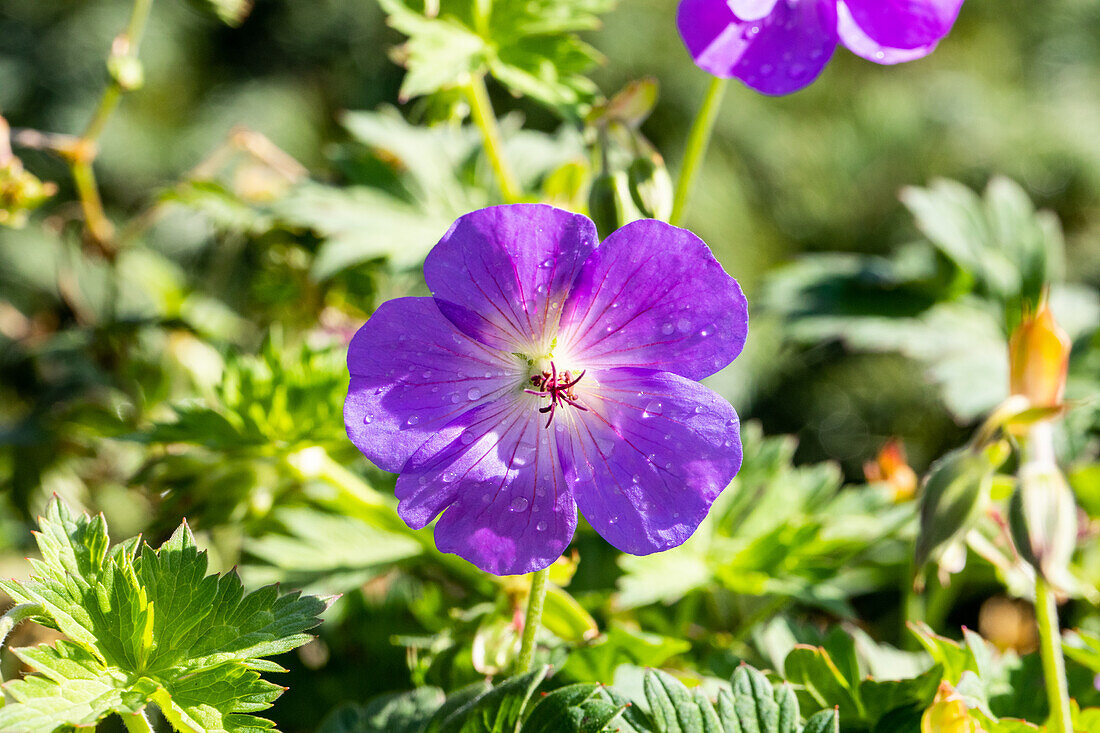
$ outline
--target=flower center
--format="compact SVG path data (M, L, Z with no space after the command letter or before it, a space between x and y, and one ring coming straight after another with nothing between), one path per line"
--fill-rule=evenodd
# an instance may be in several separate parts
M587 371L582 371L574 378L570 371L558 372L553 361L549 361L550 370L542 372L531 376L530 380L535 389L527 388L523 392L542 397L549 397L550 403L539 409L539 413L548 413L548 419L545 427L549 427L553 421L558 405L568 405L587 412L587 408L578 403L573 389L581 380Z

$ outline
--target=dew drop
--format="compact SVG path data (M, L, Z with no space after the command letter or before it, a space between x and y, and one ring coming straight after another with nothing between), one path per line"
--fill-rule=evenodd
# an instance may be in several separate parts
M663 405L660 401L652 400L644 407L643 417L653 417L661 414L663 410Z
M524 511L528 508L529 502L525 497L518 496L513 499L509 505L509 509L514 512L520 512Z
M675 510L672 514L672 517L675 519L679 518L680 514L679 512L675 512Z
M621 304L618 302L613 302L610 307L613 309L615 309L619 308Z
M674 332L674 328L673 324L669 322L662 325L661 330L662 334L666 335L670 335Z
M487 504L491 503L491 495L487 493L483 495L482 495L481 499L482 503Z
M879 51L875 53L875 58L879 60L881 60L885 58L885 54L883 51Z
M694 413L697 414L701 414L705 412L705 408L701 405L697 405L694 409Z
M547 524L545 521L541 521L537 523L536 528L537 531L545 531L547 528Z
M691 322L686 318L680 318L677 322L677 326L678 330L685 333L691 330Z
M477 439L474 433L469 431L464 431L460 436L460 442L463 444L468 445L472 443Z
M366 424L370 424L373 420L373 416L369 414L368 414L363 417L363 423Z
M700 330L700 336L707 337L713 334L716 330L715 324L709 324Z
M536 291L541 294L545 294L547 291L547 286L543 283L539 283L536 288Z
M441 479L444 483L450 483L454 481L457 477L455 473L451 472L446 472L442 474Z
M553 258L549 258L541 262L540 266L543 268L549 268L553 266L554 262Z
M634 474L632 477L632 482L635 484L639 484L641 481L641 476L638 474Z
M609 524L614 524L618 522L619 518L616 516L611 516L609 519Z
M411 415L406 421L406 425L410 427L417 425L420 421L420 417L417 415Z

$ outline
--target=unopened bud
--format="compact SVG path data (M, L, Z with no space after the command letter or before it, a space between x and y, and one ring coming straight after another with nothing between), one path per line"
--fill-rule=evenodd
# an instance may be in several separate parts
M633 202L641 214L645 217L667 221L672 212L674 193L672 180L659 154L654 153L650 156L636 158L629 167L627 173L630 192Z
M133 91L141 88L144 83L144 70L140 59L131 55L119 55L109 57L107 64L108 71L112 79L125 91Z
M635 219L633 204L629 193L626 174L619 171L612 173L603 173L594 179L589 194L589 216L596 225L598 233L602 240L626 223Z
M1009 522L1012 538L1021 556L1044 578L1056 585L1064 578L1077 543L1078 531L1078 515L1073 493L1058 467L1047 463L1028 462L1021 467L1015 491L1009 505Z
M984 511L989 501L995 471L1007 456L1009 449L1002 441L979 451L964 448L951 452L933 464L924 485L920 501L920 524L916 547L916 568L920 568L930 559L937 559L946 548L967 532Z
M898 439L890 439L880 450L874 461L867 462L864 466L864 472L868 481L885 483L891 489L893 501L899 503L912 499L916 492L918 481L917 475L908 464L903 444Z
M1011 393L1025 396L1034 408L1053 408L1061 404L1066 382L1069 358L1072 344L1068 336L1056 321L1045 299L1035 312L1026 316L1011 336L1009 345Z
M941 683L932 705L926 709L921 718L921 733L981 733L982 729L979 723L970 715L970 711L962 697L958 694L950 684L945 681Z

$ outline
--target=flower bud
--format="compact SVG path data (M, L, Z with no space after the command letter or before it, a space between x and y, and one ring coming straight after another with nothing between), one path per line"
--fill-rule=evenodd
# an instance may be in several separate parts
M932 705L926 709L921 718L921 733L981 733L982 729L978 721L971 717L969 709L962 698L949 683L943 681L938 690Z
M122 89L126 91L134 91L141 88L144 83L144 70L141 60L131 55L119 55L109 57L107 64L108 71L111 77L118 85Z
M916 492L918 481L917 475L908 464L903 444L898 439L890 439L880 450L875 461L869 461L864 466L864 472L868 481L885 483L892 492L892 498L895 503L901 503L912 499Z
M629 195L626 173L618 171L613 173L603 173L594 179L589 194L589 215L596 225L599 236L603 239L628 222L634 220L634 208Z
M983 512L988 504L995 470L1007 458L1008 448L1006 444L998 442L980 451L964 448L953 451L934 463L924 485L920 501L920 524L916 547L916 568L920 568L930 559L937 559L953 541L963 536Z
M1073 493L1058 467L1053 464L1030 462L1021 467L1015 491L1009 505L1009 522L1012 538L1021 556L1044 578L1056 585L1068 572L1068 565L1076 547L1078 531L1078 515Z
M654 153L650 156L638 157L630 165L627 172L630 193L634 203L641 214L646 217L666 221L671 216L674 194L672 180L659 154Z
M1070 353L1072 344L1068 336L1055 320L1048 303L1044 300L1034 314L1028 314L1012 334L1009 345L1011 393L1025 396L1034 408L1056 408L1061 403L1065 387Z

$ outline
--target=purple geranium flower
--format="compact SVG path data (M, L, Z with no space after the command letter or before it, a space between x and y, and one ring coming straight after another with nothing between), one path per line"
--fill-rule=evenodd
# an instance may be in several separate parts
M677 22L684 41L698 66L717 77L736 77L757 91L773 95L789 94L808 85L822 72L839 41L855 54L880 64L894 64L921 58L929 54L952 27L964 0L681 0Z
M423 271L434 297L407 297L385 302L353 338L348 355L351 382L345 406L345 427L356 446L381 469L400 473L396 486L400 515L412 528L422 528L443 511L435 530L437 545L494 574L521 574L547 567L564 552L576 528L578 506L590 524L614 546L636 555L677 547L692 534L742 463L738 416L728 402L696 381L723 368L741 352L747 333L747 304L736 281L726 273L701 240L689 232L655 220L632 222L600 243L590 219L540 204L491 207L461 217L427 257Z

